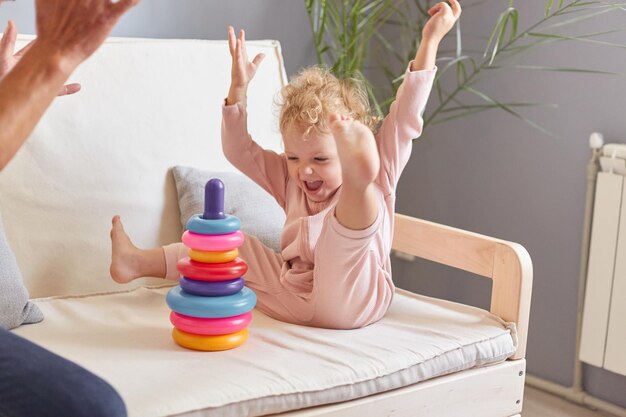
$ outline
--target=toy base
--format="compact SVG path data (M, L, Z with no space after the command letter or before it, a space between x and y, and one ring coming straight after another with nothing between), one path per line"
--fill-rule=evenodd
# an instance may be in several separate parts
M181 330L174 328L172 332L172 336L175 342L181 346L189 349L201 351L221 351L235 348L243 344L248 339L248 330L246 328L235 333L216 336L210 336L198 335L181 331Z

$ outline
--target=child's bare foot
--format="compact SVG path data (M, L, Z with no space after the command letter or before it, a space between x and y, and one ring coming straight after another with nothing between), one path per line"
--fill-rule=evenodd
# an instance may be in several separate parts
M127 283L138 277L142 276L141 273L139 261L141 250L134 245L125 231L119 216L115 215L112 220L111 238L112 242L112 261L110 267L110 272L112 279L119 283Z
M371 130L363 124L347 116L336 114L330 115L330 126L332 133L335 138L339 157L341 162L343 182L355 187L363 189L370 185L374 180L378 174L380 166L379 154L374 136Z

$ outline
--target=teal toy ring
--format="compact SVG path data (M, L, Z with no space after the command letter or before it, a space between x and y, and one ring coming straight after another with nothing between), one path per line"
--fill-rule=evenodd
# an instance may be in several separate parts
M220 235L233 233L239 230L241 226L241 223L238 217L231 215L227 215L222 219L209 219L203 218L203 214L196 214L191 217L186 224L186 229L194 233L205 235Z
M220 297L207 297L190 294L182 290L181 286L176 286L167 292L166 301L170 309L180 314L193 317L208 318L219 318L237 316L248 312L252 310L256 304L256 296L254 292L246 287L236 294Z

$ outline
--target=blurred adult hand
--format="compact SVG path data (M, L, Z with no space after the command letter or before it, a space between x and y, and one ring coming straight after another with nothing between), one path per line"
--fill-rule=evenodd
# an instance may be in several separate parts
M0 41L0 79L10 72L20 59L30 48L33 45L34 41L32 41L18 52L14 53L17 36L17 30L13 21L9 21ZM73 94L79 91L81 87L80 84L73 83L62 86L57 95L64 95Z
M119 0L115 2L108 0L36 0L36 8L37 42L42 44L50 54L58 54L66 60L67 64L75 67L95 52L97 48L101 45L121 16L129 9L139 3L140 0Z

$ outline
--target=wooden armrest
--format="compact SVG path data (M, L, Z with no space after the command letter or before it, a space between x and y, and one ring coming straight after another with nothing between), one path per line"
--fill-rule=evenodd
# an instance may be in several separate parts
M513 359L523 358L525 354L530 308L532 284L532 262L528 253L524 247L518 244L430 222L400 214L395 214L395 228L392 246L395 250L493 279L490 312L509 322L516 322L519 346Z

